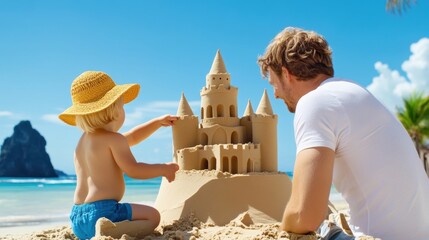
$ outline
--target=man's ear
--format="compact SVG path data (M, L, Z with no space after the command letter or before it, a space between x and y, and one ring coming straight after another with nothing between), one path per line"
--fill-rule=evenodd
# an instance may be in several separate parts
M286 81L290 82L291 80L291 74L287 68L283 67L281 68L282 70L282 79L283 77Z

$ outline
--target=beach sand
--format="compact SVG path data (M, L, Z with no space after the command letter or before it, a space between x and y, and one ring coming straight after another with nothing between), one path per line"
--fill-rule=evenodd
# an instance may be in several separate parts
M163 180L155 205L161 214L161 223L154 233L147 236L141 236L133 229L129 229L128 236L121 231L113 231L112 237L106 236L95 236L93 240L131 239L135 240L140 239L239 239L287 239L287 233L278 230L282 214L289 197L291 184L289 178L286 174L280 173L232 174L212 171L178 171L175 182L169 183ZM47 224L36 227L23 227L9 228L7 235L0 233L0 239L15 240L34 239L38 240L51 239L78 239L72 232L69 223L61 223L60 227ZM334 203L338 209L346 209L347 205L343 202ZM100 225L98 232L102 232L105 225ZM127 223L117 226L123 226L127 229Z

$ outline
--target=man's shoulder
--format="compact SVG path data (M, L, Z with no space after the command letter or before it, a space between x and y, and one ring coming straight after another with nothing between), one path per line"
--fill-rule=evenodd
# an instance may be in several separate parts
M297 105L297 112L299 108L300 109L303 110L308 111L312 109L316 110L319 109L323 109L327 106L329 108L338 104L338 99L335 93L335 92L328 90L330 89L322 88L318 88L314 90L309 92L300 98Z

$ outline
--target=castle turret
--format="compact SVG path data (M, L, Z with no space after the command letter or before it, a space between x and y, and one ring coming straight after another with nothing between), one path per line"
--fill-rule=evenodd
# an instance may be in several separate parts
M265 115L273 115L273 112L271 104L269 100L268 95L266 89L264 89L264 92L257 109L256 114Z
M201 123L204 128L216 125L217 124L232 127L239 125L239 120L237 116L237 101L238 89L230 85L231 78L226 69L225 64L219 50L218 50L215 57L210 71L206 77L206 84L200 92L201 98Z
M176 116L192 116L194 115L192 110L183 92L182 93L181 98L179 104L179 105Z
M174 122L176 123L172 126L173 142L173 158L176 163L177 161L177 151L183 148L192 147L198 144L198 117L194 115L190 106L186 99L185 95L182 93L177 112L177 116L180 118Z
M251 116L252 128L252 135L253 143L259 143L261 146L261 171L274 172L278 172L277 141L277 115L273 114L273 111L266 91L265 89L255 115Z
M244 114L243 113L243 117L246 116L250 116L254 114L254 112L249 98Z

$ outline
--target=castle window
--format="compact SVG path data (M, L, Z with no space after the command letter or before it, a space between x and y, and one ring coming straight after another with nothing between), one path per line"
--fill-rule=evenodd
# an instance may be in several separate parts
M218 105L217 108L217 117L224 117L224 112L223 105Z
M212 170L216 170L216 159L217 158L213 157L210 159L209 168L207 169Z
M207 118L212 118L213 116L213 110L211 105L210 104L207 108Z
M223 157L223 160L222 165L223 163L222 170L224 172L228 172L229 170L229 161L228 157Z
M238 172L238 160L236 156L233 156L231 160L231 173L233 174L237 174Z
M208 135L206 133L202 133L201 136L201 144L204 145L208 145Z
M208 160L205 158L203 158L200 165L200 170L203 170L208 169Z
M201 118L204 119L204 109L202 106L201 111Z
M233 131L231 137L231 143L236 144L238 143L238 133L235 131Z
M236 117L236 112L235 107L236 106L232 105L230 107L230 117Z
M249 158L247 162L247 172L254 172L254 170L253 161Z

